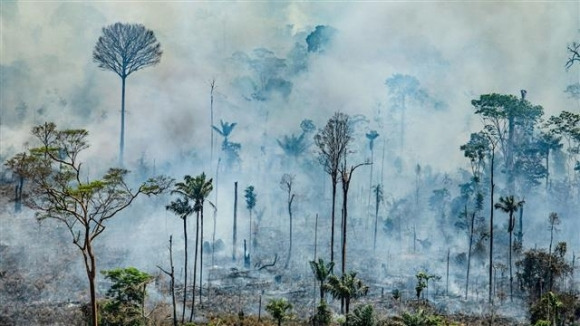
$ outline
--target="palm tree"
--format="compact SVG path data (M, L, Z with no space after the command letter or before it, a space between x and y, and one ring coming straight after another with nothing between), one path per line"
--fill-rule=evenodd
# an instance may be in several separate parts
M320 282L320 301L323 302L324 300L325 286L324 286L327 279L333 272L333 270L335 263L333 262L325 263L323 259L319 257L318 262L314 261L314 260L309 262L312 271L317 281Z
M357 272L351 272L343 274L340 278L335 275L331 275L328 277L328 281L325 285L325 289L329 291L334 298L344 300L344 311L341 306L341 313L345 313L348 320L348 316L350 305L350 301L361 297L367 294L369 289L357 276Z
M373 306L369 304L358 306L354 309L353 314L349 316L349 326L374 326L378 325L377 319L374 312Z
M281 326L282 320L287 317L288 313L292 308L292 304L290 304L287 300L282 298L283 299L273 299L267 304L266 309L272 316L277 322L278 326Z
M184 322L187 291L188 259L188 247L187 224L187 217L193 213L193 207L189 203L189 202L186 196L183 200L179 198L175 201L172 201L168 206L167 204L166 209L174 213L180 217L183 221L184 235L184 249L185 255L184 272L184 289L183 304L182 319L182 323Z
M509 242L509 261L510 283L510 300L514 301L513 300L513 285L512 262L512 236L515 225L514 213L520 208L524 206L524 200L518 201L512 196L505 197L500 197L499 202L495 203L494 207L508 214L509 218L508 224Z
M194 178L188 175L184 176L184 182L175 183L175 190L171 193L178 193L189 199L194 201L193 211L197 213L196 226L196 238L194 264L193 295L192 308L190 318L190 322L193 318L195 297L195 286L197 275L197 260L199 249L199 243L203 243L203 207L205 199L213 189L212 179L206 180L206 176L204 173ZM200 292L199 296L201 304L203 275L203 250L201 250L200 261ZM200 221L201 223L201 230L200 227Z

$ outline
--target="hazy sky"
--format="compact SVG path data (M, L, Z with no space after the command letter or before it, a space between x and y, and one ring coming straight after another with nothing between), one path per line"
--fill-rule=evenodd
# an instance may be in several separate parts
M117 22L141 23L155 32L164 52L160 65L134 73L127 81L127 152L134 159L145 151L152 157L171 156L171 151L183 150L188 142L205 136L208 124L209 81L215 77L218 86L216 118L239 122L238 138L253 141L252 130L264 108L270 112L267 129L275 128L279 134L295 132L302 118L312 118L319 127L336 110L370 116L389 101L384 79L396 73L414 75L433 97L447 103L447 111L435 113L422 111L410 112L409 143L424 146L413 151L423 160L436 159L443 152L460 159L458 146L466 140L468 134L481 128L473 118L470 100L486 93L496 92L519 95L519 89L527 89L530 102L543 105L548 114L578 108L563 92L566 86L579 80L579 69L565 70L567 44L578 40L580 24L579 1L524 2L518 1L437 2L375 1L358 3L325 1L311 2L215 2L191 1L171 2L135 1L77 2L55 1L1 1L1 63L2 151L23 143L32 124L44 119L55 120L60 126L88 128L96 137L91 139L94 147L115 156L118 136L120 97L120 79L111 72L99 70L90 56L102 27ZM267 48L283 59L297 42L301 42L318 25L330 25L338 31L331 46L324 54L309 56L307 72L294 77L292 94L286 99L259 103L245 101L232 89L232 81L241 73L227 61L236 50L248 53L257 48ZM28 106L27 125L8 124L21 102ZM44 107L42 119L35 112Z

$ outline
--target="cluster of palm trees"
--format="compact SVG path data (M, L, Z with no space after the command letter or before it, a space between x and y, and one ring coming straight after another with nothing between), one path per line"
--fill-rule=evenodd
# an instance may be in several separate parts
M199 304L201 304L202 296L203 268L203 251L200 247L200 242L203 247L203 216L205 200L213 189L212 179L207 180L204 172L197 177L185 176L183 181L175 184L171 194L180 196L165 207L166 209L174 213L183 220L184 236L184 285L181 322L185 322L185 316L188 290L187 286L188 266L188 247L187 224L187 218L195 212L196 214L196 228L193 276L193 281L189 321L193 321L195 301L195 286L197 279L197 269L198 255L200 264L199 273Z
M344 274L340 277L334 274L333 271L335 264L334 262L325 263L323 259L319 258L318 261L310 261L309 263L312 271L316 279L319 283L320 299L320 304L325 306L325 296L327 292L331 294L333 298L341 300L341 313L344 313L347 319L347 325L349 316L351 299L352 300L359 298L366 295L368 293L369 287L363 283L363 281L357 277L357 272L352 271Z

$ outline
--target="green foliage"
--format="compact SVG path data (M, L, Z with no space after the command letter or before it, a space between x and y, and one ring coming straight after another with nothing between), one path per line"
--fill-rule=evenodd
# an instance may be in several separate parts
M352 271L342 275L341 277L334 275L330 275L327 282L324 287L335 299L345 299L345 313L349 314L349 307L351 299L357 299L368 294L369 287L364 284L361 279L357 278L357 273Z
M353 311L353 313L349 315L348 320L348 326L375 326L378 324L376 316L372 305L367 304L365 305L357 306Z
M429 280L433 279L434 280L439 280L441 277L437 275L433 274L428 274L423 271L421 271L416 274L417 282L417 284L415 288L416 292L417 299L419 299L421 296L423 290L428 287Z
M325 286L324 285L328 277L332 274L335 263L333 262L325 263L323 259L319 257L318 262L314 261L309 261L309 264L314 275L316 279L320 284L320 293L321 299L320 297L321 303L324 299Z
M145 301L146 293L146 285L153 280L152 276L133 267L129 267L124 269L119 268L111 270L106 270L101 272L105 277L113 282L112 286L107 292L108 299L104 304L101 313L101 324L115 326L136 326L145 325L143 306Z
M279 299L274 299L270 300L266 306L266 310L278 323L280 326L283 319L288 318L289 313L292 308L292 304L290 304L284 297Z
M525 252L522 259L516 262L518 270L516 274L522 288L534 302L536 298L539 298L542 291L550 282L550 277L553 277L554 289L558 290L558 281L571 273L572 268L564 258L565 253L562 245L561 250L550 254L542 249L531 249Z
M250 185L245 190L246 208L251 211L255 208L257 200L257 196L254 191L255 190L254 186Z
M419 310L418 312L413 314L405 312L401 315L401 320L405 326L440 326L445 325L445 321L442 317L434 315L427 315L423 310Z
M326 302L327 301L322 300L317 307L317 311L316 313L312 318L313 325L318 326L325 326L330 325L330 324L332 320L332 314Z

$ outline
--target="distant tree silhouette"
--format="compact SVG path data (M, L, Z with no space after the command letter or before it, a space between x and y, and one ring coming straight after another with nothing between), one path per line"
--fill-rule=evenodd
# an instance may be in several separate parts
M118 22L102 29L102 36L100 36L95 46L93 53L93 61L97 63L100 68L114 72L121 78L122 84L121 115L121 124L119 163L123 165L125 120L125 88L126 78L134 72L144 68L158 64L160 61L162 53L161 46L155 36L153 31L146 29L142 24L124 24Z

